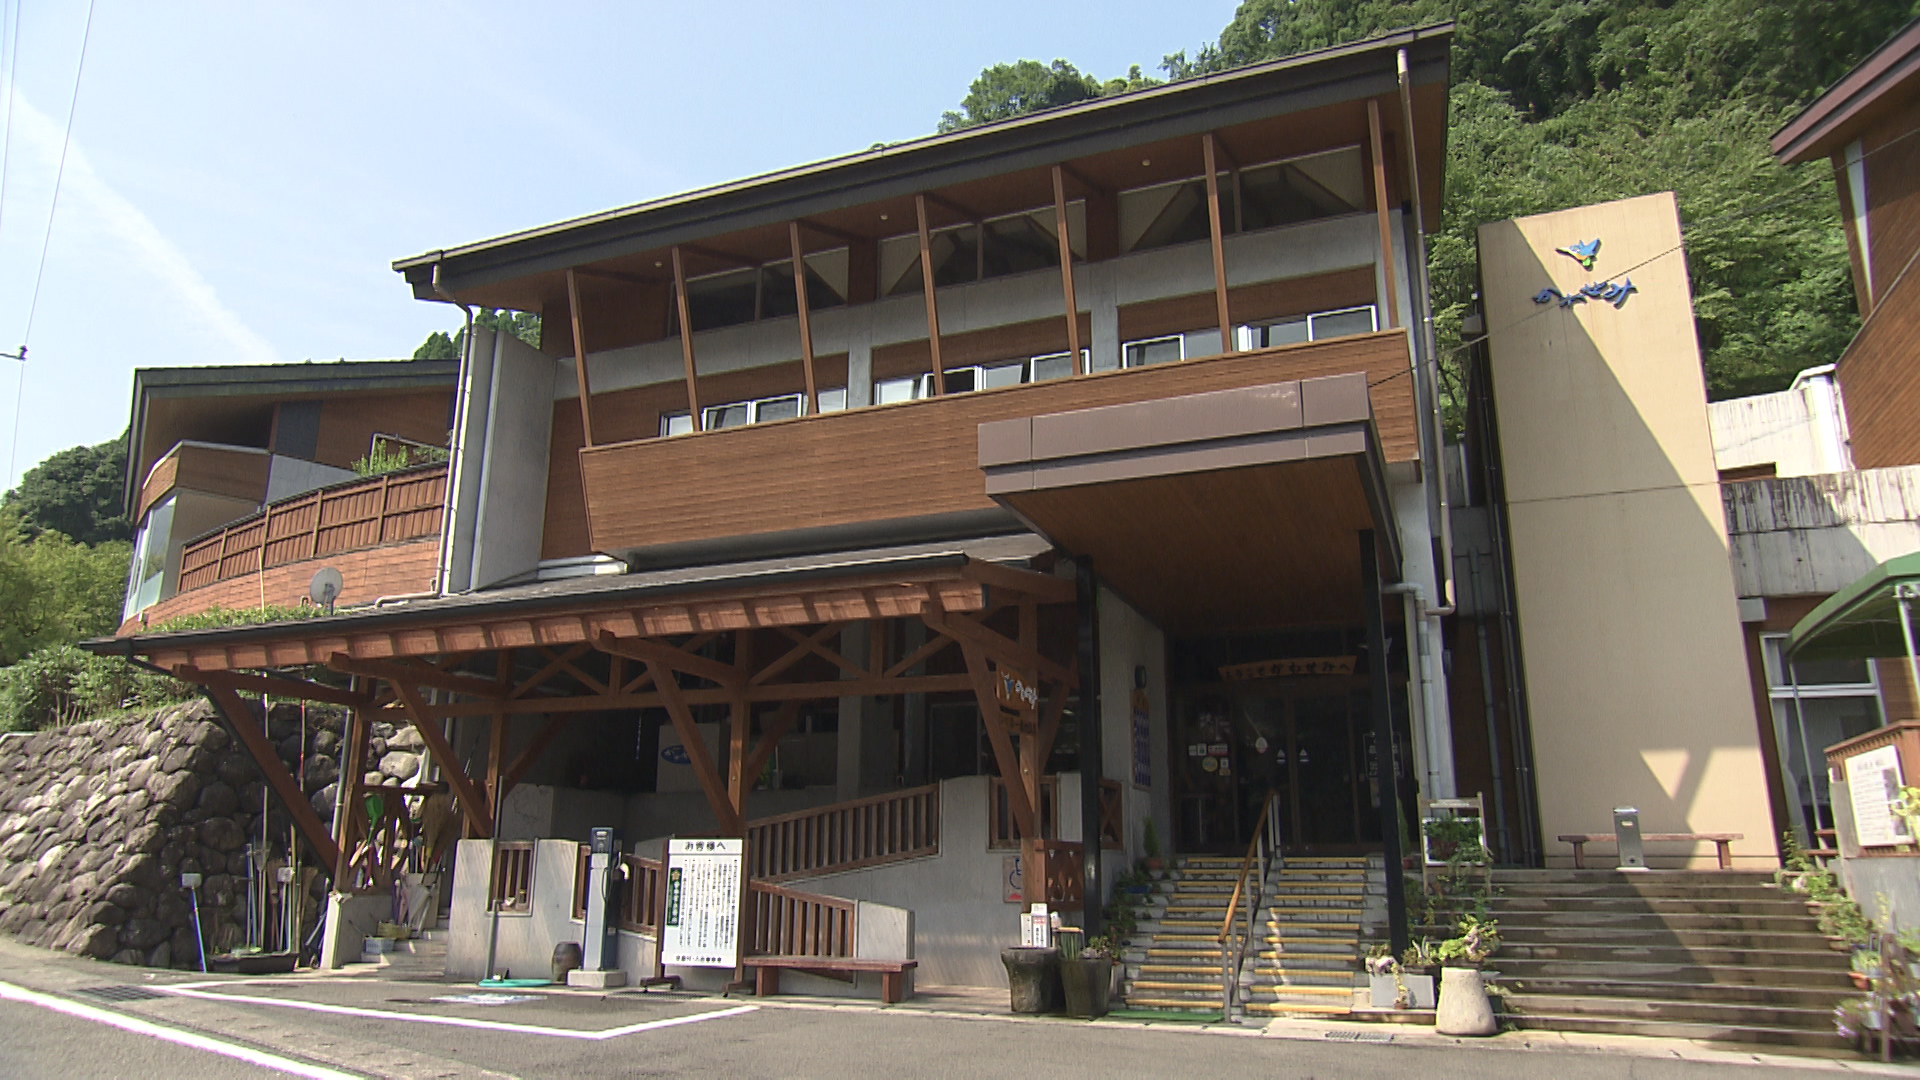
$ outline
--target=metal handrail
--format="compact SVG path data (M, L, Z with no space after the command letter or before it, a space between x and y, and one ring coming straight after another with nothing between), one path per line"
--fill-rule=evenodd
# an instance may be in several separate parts
M1284 864L1281 848L1281 833L1278 792L1270 789L1262 805L1260 824L1248 846L1241 870L1216 939L1222 951L1223 1020L1231 1020L1247 942L1253 938L1255 917L1261 901L1258 894L1249 896L1245 914L1245 929L1230 946L1229 939L1233 934L1233 923L1250 874L1257 862L1260 871L1258 879L1262 891L1274 863Z

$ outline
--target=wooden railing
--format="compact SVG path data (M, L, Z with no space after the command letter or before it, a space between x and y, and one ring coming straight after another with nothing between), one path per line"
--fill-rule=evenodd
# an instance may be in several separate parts
M660 861L625 853L622 857L627 872L619 890L618 907L615 915L617 928L651 936L657 932L664 878ZM589 853L588 845L582 844L578 848L575 877L572 917L578 920L585 919Z
M939 853L939 788L937 784L751 821L746 828L751 877L757 881L773 881L844 871Z
M1084 847L1078 842L1055 840L1039 840L1031 855L1037 865L1022 867L1022 901L1028 904L1043 901L1056 910L1079 910L1084 903ZM1036 894L1033 885L1040 882L1041 890Z
M756 880L751 882L745 941L747 955L788 956L850 957L854 956L857 906L854 901L802 892Z
M989 779L989 849L1017 849L1022 837L1011 811L1004 779L992 775ZM1123 786L1117 781L1103 779L1100 783L1101 816L1100 827L1101 846L1105 851L1124 848L1124 817ZM1058 776L1046 776L1041 779L1039 813L1043 835L1055 833L1057 824Z
M530 910L531 890L535 844L531 841L509 841L496 843L489 893L489 909L505 912L524 912Z
M183 548L178 593L270 568L344 552L439 535L446 490L447 465L436 463L326 487L266 506L261 512L192 541Z
M1270 789L1263 802L1259 824L1249 845L1217 937L1222 952L1223 1016L1231 1017L1233 1005L1237 998L1237 986L1247 944L1253 939L1256 916L1262 901L1271 866L1283 858L1280 851L1282 838L1278 791ZM1234 927L1236 915L1243 910L1244 928L1237 936Z

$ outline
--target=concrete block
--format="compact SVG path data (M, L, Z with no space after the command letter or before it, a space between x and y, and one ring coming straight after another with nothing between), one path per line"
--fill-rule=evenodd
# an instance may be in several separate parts
M597 989L606 989L622 987L627 984L627 973L622 970L593 971L581 969L569 971L567 977L567 985L571 987Z

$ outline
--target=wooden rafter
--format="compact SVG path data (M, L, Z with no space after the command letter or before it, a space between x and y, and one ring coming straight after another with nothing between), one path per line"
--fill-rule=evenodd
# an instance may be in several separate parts
M667 711L723 833L727 835L739 835L743 825L729 799L725 786L705 745L672 671L661 664L649 661L648 666L652 672L663 705Z
M1027 784L1023 775L1022 762L1014 747L1007 727L1003 720L986 654L976 645L962 639L961 647L968 664L968 675L996 761L1008 793L1009 808L1022 835L1036 838L1034 798L1035 785Z
M942 632L932 631L932 638L906 657L892 665L883 672L882 677L889 678L900 676L955 643L953 639Z
M591 646L583 642L577 643L558 653L547 652L548 662L531 677L512 689L505 696L509 698L519 698L524 697L534 690L542 686L563 670L571 666L571 662L591 650Z
M840 697L918 693L946 693L970 690L969 675L950 674L856 679L802 683L779 683L735 690L725 687L697 689L679 688L676 695L688 705L726 705L741 697L754 704L835 699ZM459 702L427 706L427 715L432 718L491 715L496 712L517 715L654 708L666 708L664 693L657 691L562 698L538 698L499 702Z
M724 686L736 686L743 682L740 668L643 638L622 639L603 631L596 645L602 651L640 661L649 665L662 665L672 670L700 677ZM654 682L659 685L657 675Z
M286 677L230 671L203 672L188 665L176 665L172 673L184 681L211 685L216 683L234 691L246 691L351 707L364 707L372 704L372 698L368 695L305 680Z
M1032 672L1039 678L1057 682L1070 682L1070 669L1046 657L1035 649L1008 638L965 616L922 616L931 630L957 639L965 646L972 646L1011 666Z
M748 680L748 686L758 686L783 673L800 660L822 647L825 639L839 632L846 625L842 623L826 623L811 634L803 635L789 629L783 628L797 643L784 654L773 662L752 675Z
M337 653L327 658L326 664L331 670L385 681L397 691L402 684L428 687L479 698L494 699L502 695L495 681L471 675L442 672L426 664L404 661L389 661L353 658L342 653Z
M797 646L832 663L841 670L856 678L872 677L878 674L877 668L864 668L824 645L826 631L845 624L829 624L823 631L811 636L802 634L790 628L777 628L781 634L796 642ZM870 640L878 635L869 635Z
M746 764L746 774L750 777L758 777L773 753L780 739L790 732L797 722L800 702L785 702L776 712L748 757Z
M349 712L343 734L343 745L338 782L343 791L350 792L364 779L370 726L366 709L354 709ZM339 801L334 823L334 836L339 854L335 866L335 889L345 891L352 887L349 858L355 837L361 834L365 816L364 799L346 797Z
M1009 593L1019 597L1026 597L1041 603L1060 604L1076 602L1076 595L1072 580L1034 571L1015 568L989 562L978 561L968 563L962 571L963 576L991 587L994 593L982 615L990 616L993 609L1001 606L1000 594Z
M284 806L295 824L324 865L333 866L339 862L339 849L297 782L289 773L265 735L249 723L254 714L238 698L230 679L210 679L201 682L241 741Z
M488 801L467 775L438 726L428 719L417 686L390 680L402 704L406 715L432 754L451 787L467 821L479 838L493 836L494 824Z
M502 801L521 780L570 721L572 717L571 712L557 712L549 717L532 739L520 752L503 773L497 798ZM502 712L495 715L507 715Z

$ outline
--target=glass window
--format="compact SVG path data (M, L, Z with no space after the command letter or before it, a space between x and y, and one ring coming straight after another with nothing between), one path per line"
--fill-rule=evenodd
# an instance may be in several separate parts
M803 395L797 394L779 397L763 399L754 403L754 411L753 422L757 423L796 418L800 416L802 411Z
M1877 683L1870 662L1861 660L1821 660L1796 662L1792 671L1805 695L1810 689L1829 690L1836 689L1877 690ZM1784 661L1786 635L1766 635L1762 640L1765 668L1770 687L1776 691L1785 691L1790 697L1793 680L1789 678Z
M166 567L171 541L171 527L176 505L176 497L170 496L149 510L144 524L134 539L123 617L130 618L161 600L164 589Z
M1121 251L1129 252L1209 239L1211 234L1204 177L1120 193L1119 200ZM1227 173L1221 172L1218 180L1223 226L1229 230L1234 219L1232 187Z
M719 430L746 425L752 422L751 410L752 402L742 402L708 407L703 410L703 429L708 430Z
M661 418L660 433L662 437L676 436L691 433L693 429L690 413L682 412L671 414L663 414Z
M1032 358L1031 382L1042 382L1071 376L1073 368L1071 353L1049 354ZM1082 349L1083 370L1089 350Z
M1027 361L1022 360L1009 363L986 366L980 369L980 387L991 388L1021 384L1026 381Z
M918 392L920 380L913 377L878 380L874 384L874 403L881 405L909 401L921 396Z
M806 255L808 303L810 310L818 310L846 304L846 250L840 249L833 252ZM770 263L762 268L760 318L774 318L792 316L798 314L790 258Z
M1368 199L1361 150L1357 146L1242 170L1239 183L1243 208L1239 222L1242 230L1256 230L1353 212L1364 208Z
M1834 819L1824 752L1825 748L1872 731L1885 723L1874 666L1864 660L1794 662L1790 674L1783 655L1787 635L1762 635L1761 645L1785 787L1791 794L1790 809L1802 834L1833 827Z
M979 272L976 229L969 224L930 231L929 241L936 288L977 280ZM883 295L904 295L922 291L923 285L919 261L918 233L881 240L880 246L880 277Z
M1330 312L1315 314L1309 317L1311 340L1323 340L1336 337L1372 332L1378 329L1374 306L1368 305Z
M817 391L817 399L821 413L840 411L847 409L847 390L843 387L838 388L822 388Z
M1126 343L1123 348L1123 366L1130 368L1184 359L1183 338L1177 335Z
M754 321L757 312L759 275L755 270L746 269L701 277L687 281L687 297L691 324L696 332ZM790 283L786 292L791 299L792 290ZM669 314L677 316L677 308Z
M1241 327L1241 339L1245 348L1255 349L1302 343L1309 341L1309 328L1307 316L1297 316L1270 323Z

